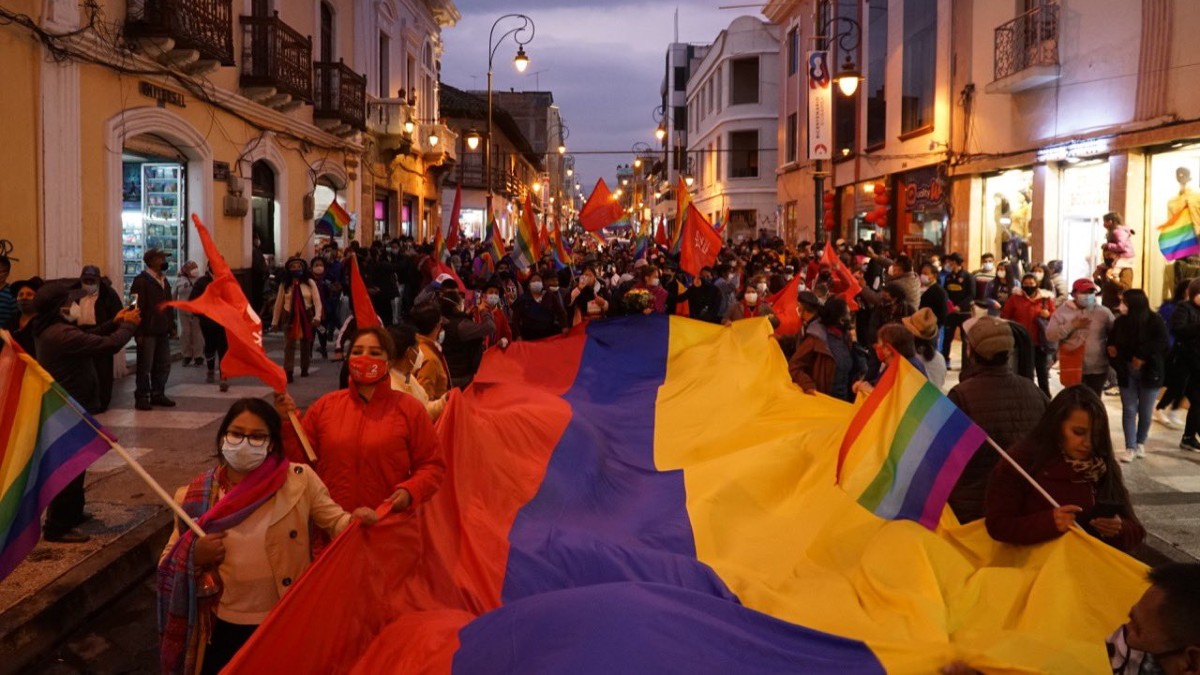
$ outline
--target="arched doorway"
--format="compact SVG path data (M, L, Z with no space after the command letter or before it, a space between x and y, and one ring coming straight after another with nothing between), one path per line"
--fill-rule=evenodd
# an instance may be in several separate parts
M258 252L269 257L268 261L274 264L274 259L277 255L276 181L276 173L267 162L260 160L252 163L251 174L252 191L251 206L252 228L254 237L258 240Z

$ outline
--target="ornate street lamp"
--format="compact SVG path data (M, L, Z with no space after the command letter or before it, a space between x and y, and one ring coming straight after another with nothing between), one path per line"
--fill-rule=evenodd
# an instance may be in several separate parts
M493 197L492 174L490 163L492 147L493 117L493 66L495 54L499 46L511 35L518 46L518 51L513 62L518 72L523 73L529 65L529 59L524 50L524 46L534 39L536 25L528 15L512 13L500 16L493 24L489 32L487 83L487 129L484 150L484 171L486 178L486 207L485 222L492 212ZM522 24L503 33L497 41L494 34L497 26L503 21L510 18L520 19Z

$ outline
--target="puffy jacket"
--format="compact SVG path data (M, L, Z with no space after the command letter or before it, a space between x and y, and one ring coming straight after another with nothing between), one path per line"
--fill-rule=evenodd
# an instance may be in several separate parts
M1009 448L1021 440L1035 427L1048 406L1048 398L1031 379L1012 373L1008 364L997 366L979 366L971 379L958 383L947 396L1003 448ZM961 522L966 523L983 517L985 494L989 478L1000 456L986 442L968 463L951 493L949 503Z
M1114 320L1112 312L1098 303L1088 310L1080 309L1072 299L1057 308L1051 317L1047 330L1047 336L1050 341L1059 343L1060 348L1072 350L1086 344L1083 367L1083 373L1088 374L1107 373L1109 365L1106 350L1108 334ZM1076 329L1071 323L1079 316L1088 316L1092 323L1084 330Z
M837 366L836 360L827 343L827 334L823 325L818 321L813 321L806 328L805 333L798 341L794 352L789 361L789 373L793 382L806 391L817 391L829 395L833 395Z
M1108 234L1106 238L1106 242L1103 247L1105 251L1116 254L1119 259L1132 259L1135 255L1132 240L1131 231L1128 227L1120 226L1112 229Z

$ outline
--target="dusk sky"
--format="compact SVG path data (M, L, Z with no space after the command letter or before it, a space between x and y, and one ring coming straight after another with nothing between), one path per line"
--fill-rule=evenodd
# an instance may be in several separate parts
M583 177L585 196L599 176L611 180L617 164L632 161L631 147L638 141L654 144L652 111L660 102L659 88L664 74L666 46L673 40L675 9L679 10L679 41L708 44L737 17L746 14L762 17L757 8L717 9L722 5L745 5L747 0L686 0L676 3L647 0L532 0L520 3L503 0L460 0L457 4L463 19L453 28L444 31L445 50L442 63L442 80L461 89L486 89L488 31L496 19L507 13L527 13L536 24L536 35L526 50L532 62L523 76L511 64L517 48L511 37L497 49L494 64L494 90L550 90L569 130L568 151L622 151L620 155L576 154L577 175ZM520 19L507 19L497 27L497 35L520 24Z

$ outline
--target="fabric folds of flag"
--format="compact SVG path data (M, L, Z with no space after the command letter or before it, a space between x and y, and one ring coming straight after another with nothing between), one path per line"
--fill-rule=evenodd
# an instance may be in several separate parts
M801 323L797 311L799 305L798 298L800 284L803 276L797 275L777 293L766 299L780 322L774 333L779 336L794 335L800 331Z
M686 223L688 209L692 202L691 195L682 176L678 181L676 188L677 211L674 226L670 234L670 253L674 255L679 254L683 238L683 234Z
M587 201L580 211L578 216L581 226L589 232L597 232L619 220L623 214L623 208L610 191L605 181L601 178L597 182Z
M838 455L837 478L842 487L863 506L881 518L913 520L930 529L936 528L951 491L969 460L987 438L986 433L979 427L933 384L904 358L894 358L888 365L878 384L858 409L841 444Z
M489 219L485 239L482 243L482 247L484 252L488 253L493 265L498 264L503 258L505 254L505 247L499 233L499 228L494 216L494 214L489 214Z
M192 218L213 275L213 280L199 297L193 300L168 302L163 304L207 317L225 328L229 348L221 360L221 374L227 377L250 376L258 378L277 392L286 391L286 376L281 366L270 359L263 348L261 319L250 305L238 282L200 218L193 214Z
M1158 228L1159 232L1158 242L1163 255L1169 262L1193 255L1200 254L1200 240L1197 236L1189 208L1183 208L1164 224Z
M452 251L460 244L461 222L462 187L460 183L456 188L455 196L453 202L448 225L449 230L446 239L446 246L448 250Z
M697 277L703 268L714 264L723 244L721 239L708 221L693 204L689 203L680 246L680 270Z
M29 553L40 540L40 516L54 497L92 463L107 452L114 437L76 403L59 384L4 331L0 330L0 471L0 580L4 579Z
M339 203L335 199L330 205L321 217L315 224L314 231L319 234L323 234L332 237L337 237L342 235L343 231L351 222L351 217Z
M664 223L665 217L660 217L655 228L654 241L657 246L667 247L670 245L670 241L666 233L666 229Z
M375 310L360 271L357 256L349 255L349 273L351 292L351 301L357 328L372 327L382 327L382 322ZM438 265L441 261L436 261Z
M841 297L845 300L850 311L856 311L859 306L856 299L862 289L859 283L835 252L832 243L826 243L821 263L828 266L835 280L834 287L835 294Z
M679 317L637 316L589 323L564 336L487 351L473 385L453 394L437 426L447 465L445 481L430 501L410 513L388 516L371 528L351 528L333 543L286 594L226 673L640 673L681 672L930 673L958 659L984 672L1095 673L1109 668L1104 642L1146 588L1145 566L1080 531L1018 552L989 539L981 521L963 527L948 521L934 532L910 522L878 518L835 484L836 448L857 409L831 398L808 396L791 383L781 351L766 348L772 328L764 318L722 327Z
M570 266L573 262L573 253L567 245L565 241L565 237L562 233L560 225L556 219L554 226L550 232L551 247L550 250L556 271Z
M538 230L530 196L527 193L515 235L512 256L513 264L518 270L523 271L535 267L540 256L538 245Z

